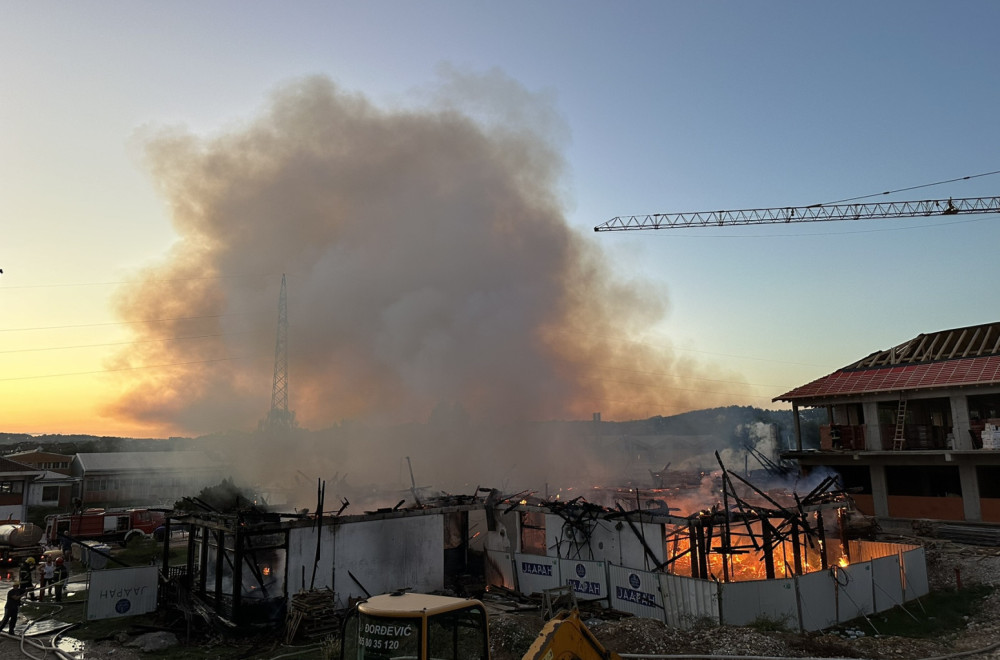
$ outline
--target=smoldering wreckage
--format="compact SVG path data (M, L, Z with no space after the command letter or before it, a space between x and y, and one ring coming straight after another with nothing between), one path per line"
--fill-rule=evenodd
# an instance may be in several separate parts
M494 614L536 612L549 622L549 643L563 644L570 624L580 639L590 635L579 617L566 622L567 610L592 616L649 620L676 630L695 630L708 625L743 626L761 620L776 621L789 631L817 631L901 605L929 592L925 550L919 545L872 541L870 521L854 511L851 499L833 475L820 479L805 493L759 487L749 478L727 469L717 454L719 469L711 473L663 470L653 489L594 487L579 495L570 491L544 497L532 492L511 494L480 487L471 494L420 497L416 489L394 505L354 514L346 498L328 508L324 483L318 481L313 511L274 512L249 504L235 512L219 512L203 502L197 512L174 512L166 517L157 599L158 612L182 612L180 637L197 644L198 632L252 631L282 639L287 644L316 643L342 636L345 615L381 593L438 594L473 600ZM707 483L717 499L692 512L688 503L703 498ZM171 549L186 545L185 563L171 565ZM489 657L484 631L482 655L466 651L456 657Z

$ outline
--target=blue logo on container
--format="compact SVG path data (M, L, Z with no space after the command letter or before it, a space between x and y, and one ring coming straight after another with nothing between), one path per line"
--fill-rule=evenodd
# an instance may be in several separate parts
M584 565L580 563L578 563L575 570L578 577L582 578L586 576L586 569Z
M528 562L522 562L522 572L531 575L537 575L552 576L552 567L553 566Z
M131 604L130 600L126 599L121 599L115 603L115 611L120 614L124 614L128 612L131 608Z
M628 581L630 585L633 589L639 589L641 585L641 581L638 575L633 573L628 576Z

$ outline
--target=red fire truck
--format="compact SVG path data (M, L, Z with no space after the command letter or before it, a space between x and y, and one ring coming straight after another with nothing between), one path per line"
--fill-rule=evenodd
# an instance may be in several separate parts
M103 509L86 509L79 513L55 514L46 517L45 537L50 545L59 543L60 534L65 534L76 540L93 540L124 545L137 536L149 536L164 523L165 518L163 512L146 509L131 509L116 511L110 511Z

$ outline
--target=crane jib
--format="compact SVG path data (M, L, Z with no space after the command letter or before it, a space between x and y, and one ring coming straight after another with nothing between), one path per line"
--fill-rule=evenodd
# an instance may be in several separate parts
M797 207L785 207L618 216L594 228L595 232L719 226L736 226L827 221L885 219L967 214L985 214L1000 213L1000 196L930 200L801 206Z

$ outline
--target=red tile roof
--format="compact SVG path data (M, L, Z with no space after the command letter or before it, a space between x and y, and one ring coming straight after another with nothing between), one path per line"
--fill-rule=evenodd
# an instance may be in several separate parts
M1000 384L1000 355L987 356L861 369L842 369L777 397L773 401L800 402L804 400L833 397L962 386L983 386Z

